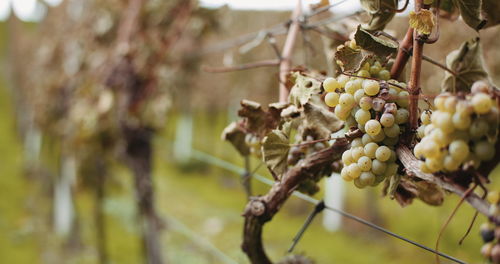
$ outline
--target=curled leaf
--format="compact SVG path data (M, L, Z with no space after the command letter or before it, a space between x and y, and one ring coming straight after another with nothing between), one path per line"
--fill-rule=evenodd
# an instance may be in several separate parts
M371 14L371 18L367 25L362 25L364 29L371 31L383 30L386 25L390 22L395 15L397 7L397 0L362 0L361 2L362 6L367 12Z
M398 43L391 41L383 39L374 35L358 26L357 30L354 37L358 46L365 50L370 51L377 55L381 57L385 57L396 52L398 48Z
M244 122L243 126L246 131L260 137L263 137L272 130L277 128L281 122L281 111L288 105L282 103L270 104L269 108L266 112L259 103L247 100L242 100L241 104L241 108L238 112L239 116L244 118Z
M246 156L250 154L250 151L248 146L245 141L246 134L243 130L240 125L241 122L232 122L224 129L222 135L222 139L230 142L242 156Z
M262 146L262 150L264 161L271 172L279 178L286 171L287 165L287 161L288 153L290 148L288 135L284 131L280 130L273 130L264 138Z
M316 135L318 139L327 138L334 132L335 132L342 128L343 122L336 118L335 114L328 110L326 106L319 105L319 104L308 103L304 105L304 115L306 123L305 126L308 130L314 130Z
M354 73L360 70L363 65L371 59L375 57L375 55L373 52L361 49L360 50L349 48L351 47L345 46L338 50L335 54L335 59L341 61L343 65L343 70L348 73Z
M294 104L295 106L300 107L306 104L310 100L313 95L321 93L321 82L313 78L302 75L298 72L293 73L294 81L294 85L290 92L289 99L290 103Z
M430 34L435 24L432 12L428 10L424 9L423 9L418 12L411 11L409 15L409 23L410 27L414 28L418 33L423 34Z
M473 82L487 78L487 74L483 66L482 56L479 39L473 39L463 43L460 48L449 53L446 58L446 66L455 72L456 76L446 71L441 86L443 92L450 92L454 93L459 91L470 92L470 88Z

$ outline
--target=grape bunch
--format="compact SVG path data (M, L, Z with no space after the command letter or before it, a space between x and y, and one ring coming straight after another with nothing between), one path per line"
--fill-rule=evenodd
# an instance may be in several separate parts
M493 263L500 263L500 228L491 222L487 222L482 224L480 228L480 234L484 243L483 247L481 249L481 254ZM489 191L488 194L487 199L491 204L489 212L493 216L498 216L500 212L499 211L498 205L500 201L500 193L497 191Z
M386 178L396 174L398 170L397 159L394 147L398 142L400 134L404 129L409 117L408 107L408 93L405 89L406 85L393 80L389 80L390 73L376 60L372 65L365 63L355 76L340 75L336 78L327 78L323 83L323 87L326 92L324 100L327 106L334 107L334 114L340 119L344 121L347 127L356 127L363 133L362 137L354 139L351 143L350 149L344 152L342 156L344 167L341 171L342 178L347 181L354 181L355 186L362 188L369 186L376 186Z
M414 153L417 158L421 159L420 168L423 172L429 173L442 172L451 172L459 170L465 164L471 164L477 169L481 162L491 160L495 155L495 145L497 138L499 119L498 107L495 100L488 93L489 87L483 82L478 82L473 85L472 93L467 95L459 96L448 94L442 94L435 98L434 103L436 110L422 112L420 118L422 124L419 128L417 133L421 140L414 148Z

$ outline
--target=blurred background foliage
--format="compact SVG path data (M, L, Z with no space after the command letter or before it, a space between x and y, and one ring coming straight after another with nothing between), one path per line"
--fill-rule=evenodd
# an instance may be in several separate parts
M99 263L99 238L96 234L96 204L94 191L96 184L93 170L82 165L72 186L74 218L68 233L56 233L54 195L60 172L63 152L77 156L81 165L91 158L106 160L109 177L105 184L106 195L102 202L109 263L139 263L143 262L132 174L116 154L121 151L118 142L120 113L111 113L119 107L119 99L113 96L115 105L109 106L110 96L103 86L101 73L112 69L113 54L122 52L111 44L116 37L118 22L125 8L125 1L67 1L49 10L46 17L41 23L25 23L12 16L5 22L0 22L0 60L2 71L0 78L0 150L3 160L0 170L0 233L0 260L4 263ZM187 114L191 119L192 148L241 166L244 162L230 145L220 140L221 130L232 120L241 99L250 99L266 104L277 100L278 70L271 67L219 74L202 72L201 66L218 66L224 63L237 64L271 58L275 55L270 46L262 44L242 54L237 47L219 52L204 52L210 47L228 39L265 28L288 20L289 12L229 10L226 6L216 10L200 8L194 2L192 12L176 43L165 50L161 41L170 22L166 12L175 1L149 1L140 17L139 25L145 34L131 40L133 63L140 80L154 80L155 91L148 95L148 103L128 112L126 120L132 127L139 123L156 131L153 141L153 174L157 213L165 221L161 241L166 259L173 263L245 263L246 259L240 248L243 219L240 215L246 199L237 174L203 162L195 156L179 161L175 143L180 125ZM429 263L435 258L432 254L347 220L339 231L327 233L321 223L317 218L295 250L310 256L318 263ZM458 201L457 197L449 195L442 207L430 207L418 201L405 209L387 198L380 198L380 189L360 190L347 185L345 210L419 242L432 247L444 222ZM266 227L265 242L271 256L276 259L284 255L293 237L313 207L292 197L281 213ZM473 210L465 204L450 223L441 242L442 251L471 263L482 263L478 225L486 220L480 215L474 229L463 245L457 245L473 217ZM441 37L437 44L429 45L423 53L442 62L447 54L475 34L460 21L442 20ZM480 32L485 60L494 83L500 83L500 28L494 27ZM314 50L299 40L293 63L321 70L328 68L322 40L318 35L310 34ZM438 92L443 73L424 61L423 74L423 89L429 93ZM390 33L400 38L405 34L407 22L405 17L398 17L387 26ZM32 129L33 125L40 130L40 154L34 157ZM254 194L264 194L269 187L254 181ZM498 169L494 173L492 186L500 186ZM362 17L347 20L345 24L349 26L359 23ZM112 140L103 145L95 144L103 138ZM269 176L265 169L258 169L259 174ZM166 57L156 60L156 55L164 53ZM254 158L251 163L255 166L260 162ZM283 37L277 37L278 44L283 42ZM322 198L322 191L315 196Z

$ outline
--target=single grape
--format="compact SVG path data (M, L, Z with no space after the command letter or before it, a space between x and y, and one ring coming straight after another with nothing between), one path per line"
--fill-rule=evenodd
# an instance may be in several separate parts
M376 151L375 154L376 159L383 162L387 161L390 158L391 154L391 150L386 146L379 146Z
M423 148L424 144L420 142L421 143L417 143L414 148L413 152L416 158L419 159L423 158L423 150L424 152Z
M420 142L423 144L423 148L422 150L425 157L429 158L433 158L438 156L440 151L439 147L440 146L431 139L424 142Z
M456 106L456 112L458 112L465 115L469 115L473 113L474 111L472 106L468 102L464 100L465 101L459 101Z
M371 170L374 174L378 175L382 175L384 174L387 167L387 164L376 159L375 159L373 160L372 161L372 170Z
M354 95L354 94L360 87L359 83L355 80L351 80L346 83L344 88L347 93Z
M429 169L424 161L420 161L419 164L419 169L424 173L431 173L431 170Z
M354 162L357 162L359 158L365 155L364 152L364 148L362 147L354 147L356 148L351 148L351 154Z
M364 147L364 152L366 156L373 159L374 157L375 159L375 153L378 147L379 147L378 144L377 144L373 142L368 142Z
M425 163L428 169L433 173L438 171L442 169L443 168L443 164L441 160L432 158L427 158L425 161Z
M342 161L345 166L352 164L354 162L352 156L351 150L346 150L342 155Z
M376 76L381 71L381 67L377 65L372 65L369 70L370 74L374 76Z
M323 82L323 87L326 92L335 92L336 90L341 88L341 84L337 81L337 79L331 77L327 77Z
M362 139L363 145L367 145L368 143L373 142L372 138L367 134L363 134Z
M343 180L344 179L346 181L351 181L354 179L350 177L349 172L349 171L348 167L344 167L344 169L343 167L340 174Z
M380 118L380 123L385 127L390 127L394 124L395 120L395 116L389 113L384 113Z
M478 114L483 114L488 113L492 106L492 102L491 97L484 93L477 93L472 97L471 102L475 112Z
M371 115L369 111L361 109L359 109L355 114L355 119L358 123L362 125L366 124L367 121L371 119Z
M465 141L461 140L453 140L448 147L448 153L449 151L451 157L453 157L456 161L461 162L466 159L469 154L469 146Z
M377 94L380 90L380 86L378 82L374 80L364 80L362 86L365 93L366 94L370 96L373 96Z
M379 79L385 80L389 80L390 78L390 72L388 70L382 69L384 70L381 70L378 74Z
M369 134L370 136L374 136L381 132L381 127L380 123L376 120L372 119L372 120L367 121L365 125L365 129L368 135Z
M491 160L495 155L495 150L494 145L486 141L480 141L474 145L474 152L479 160L484 161Z
M330 107L334 107L338 105L339 101L339 94L335 92L330 92L325 95L325 104Z
M404 109L405 108L401 108L397 110L395 117L395 122L398 124L403 124L407 123L409 117L409 113L408 110Z
M435 128L436 127L432 124L428 124L430 125L426 125L424 131L425 136L431 135L430 134Z
M344 93L340 95L339 102L340 105L348 109L351 109L354 105L355 103L354 98L351 94L345 93Z
M381 142L386 138L385 134L382 129L379 133L373 136L370 137L372 138L373 142Z
M365 186L372 185L375 181L375 175L373 173L366 171L364 172L362 172L359 178L360 183Z
M387 101L391 102L395 102L396 101L398 97L399 91L392 87L390 88L389 89L389 100Z
M357 163L352 163L347 167L348 169L348 173L350 178L355 179L359 177L361 173L361 169L359 167Z
M360 109L369 110L372 108L372 98L368 97L362 97L359 102L359 106L362 108Z
M355 138L355 139L351 141L351 148L362 147L365 145L362 143L362 139L360 138Z
M425 125L421 125L419 128L418 126L417 133L418 138L422 139L425 135Z
M439 128L443 130L443 132L448 133L449 133L453 132L454 128L451 114L447 112L442 112L436 111L433 115L434 117L434 114L438 114L433 122L434 125Z
M350 77L342 74L337 77L337 81L339 82L341 87L344 87L347 81L349 81Z
M444 146L448 144L449 143L449 139L450 137L441 130L443 129L437 128L430 133L429 137L436 143L440 146Z
M489 129L489 126L487 122L483 119L475 119L477 120L473 121L469 129L469 133L471 138L474 139L478 139L482 137L486 134Z
M359 72L358 70L357 76L362 77L368 78L372 76L370 75L369 71L365 70L360 70Z
M395 151L393 150L391 150L391 155L389 159L386 161L389 163L395 163L397 159L397 155Z
M345 108L340 105L337 105L334 110L334 114L341 120L346 121L350 114L350 110Z
M360 90L355 91L354 96L355 102L359 104L362 97L363 98L365 95L364 90L362 89L358 89Z
M488 93L489 91L489 85L487 82L483 80L479 80L479 81L474 82L471 87L471 91L473 94L478 93Z
M445 102L446 96L440 95L441 96L437 96L434 100L434 105L437 109L441 111L445 111Z
M408 107L409 101L409 93L406 91L400 91L398 95L398 99L396 101L397 104L402 107Z
M431 112L427 111L423 111L420 116L420 118L422 122L422 124L427 125L431 123Z
M448 96L444 101L444 111L451 113L454 113L456 107L457 101L456 97L452 96Z
M389 127L385 127L383 131L387 137L392 137L390 138L398 137L400 132L400 128L399 125L395 124L393 126Z
M470 126L472 121L471 118L469 114L465 114L462 112L457 112L453 114L452 119L452 120L454 127L460 130L464 130L469 128Z
M443 164L444 169L445 169L448 171L453 171L457 170L460 165L460 162L455 160L451 155L447 155L444 159Z
M370 171L372 166L372 161L369 157L365 156L363 156L359 158L357 163L361 170L365 172L368 171Z

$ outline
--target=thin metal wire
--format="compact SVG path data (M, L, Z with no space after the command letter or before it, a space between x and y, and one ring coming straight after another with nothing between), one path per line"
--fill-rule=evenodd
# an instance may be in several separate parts
M386 234L433 253L457 263L464 264L467 263L449 255L433 249L414 241L392 232L386 229L368 221L339 209L326 205L325 209L335 212L345 217L363 224L369 227L377 230L382 232ZM209 163L211 163L220 167L228 170L240 174L246 170L237 166L231 163L218 158L206 153L193 149L193 158ZM321 201L297 191L293 191L292 195L317 206ZM270 186L271 186L275 183L273 181L263 176L258 174L254 174L253 177L259 181Z

